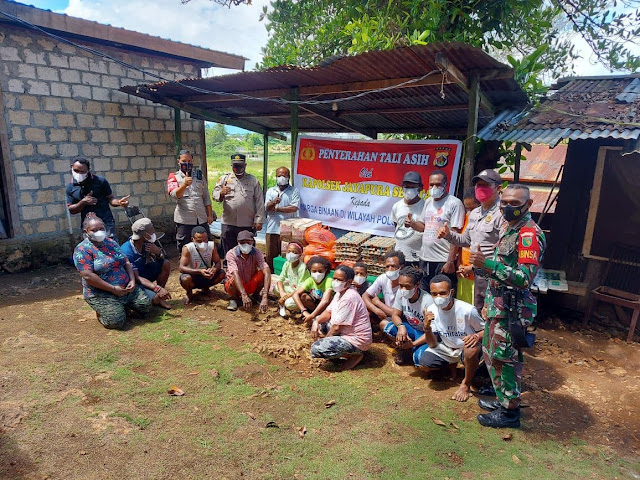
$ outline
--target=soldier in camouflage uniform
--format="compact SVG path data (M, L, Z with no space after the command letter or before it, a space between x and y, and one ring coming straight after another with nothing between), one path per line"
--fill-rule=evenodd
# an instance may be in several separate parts
M497 246L492 257L487 259L480 251L472 252L471 261L476 267L483 268L489 280L485 301L486 319L485 331L483 341L483 355L498 399L493 401L479 400L479 406L491 413L478 415L478 420L482 425L498 428L509 427L518 428L520 424L520 389L523 361L522 351L514 345L509 331L507 306L504 297L507 287L514 289L517 295L517 315L524 328L532 323L537 311L536 300L529 289L539 267L546 244L545 236L540 228L532 219L529 210L532 203L528 187L517 184L511 184L503 191L500 201L500 208L507 223L503 226Z

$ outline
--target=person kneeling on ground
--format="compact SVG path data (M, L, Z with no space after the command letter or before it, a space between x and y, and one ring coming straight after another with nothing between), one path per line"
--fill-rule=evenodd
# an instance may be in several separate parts
M124 327L126 320L126 314L125 307L133 310L144 317L150 312L152 305L151 301L141 288L136 285L133 267L116 242L107 236L107 232L104 222L91 211L86 217L82 225L84 240L76 246L73 257L75 265L82 277L84 299L96 313L99 320L104 327L112 329L120 329Z
M191 237L192 241L183 246L180 261L180 284L186 291L185 304L190 303L194 296L193 289L200 289L205 295L210 297L212 293L209 289L222 281L225 277L225 273L221 266L221 261L214 241L210 241L207 230L201 226L195 226L191 232Z
M313 320L311 331L312 336L315 341L311 347L311 357L316 358L334 359L347 358L342 368L347 369L353 368L363 359L363 352L369 349L372 342L372 333L368 310L355 289L351 288L351 284L354 278L354 270L346 266L342 265L335 270L332 282L332 288L335 293L334 298L326 310Z
M280 316L286 317L287 311L295 312L299 310L293 298L293 294L302 282L309 278L309 272L300 258L304 249L298 242L289 242L287 250L286 259L279 276L273 293L278 297L279 311Z
M435 305L429 306L425 314L425 334L413 344L419 347L413 351L414 365L424 371L432 371L447 367L451 368L451 380L455 379L455 370L458 362L463 363L465 370L464 379L452 399L462 402L467 401L471 394L471 382L478 368L482 353L481 343L484 332L484 322L474 306L468 303L454 298L454 290L448 277L440 274L433 277L430 282L430 291Z
M237 234L238 245L228 251L226 255L227 267L227 276L224 286L225 290L231 297L227 309L231 311L237 310L238 306L237 300L241 300L244 308L248 310L252 305L251 295L260 295L260 302L259 309L261 313L266 313L268 306L268 293L270 288L271 272L265 260L263 253L254 247L254 235L251 231L243 230Z
M352 286L357 290L358 294L362 297L367 290L371 285L367 280L368 272L368 268L366 264L362 262L356 262L353 268L355 275Z
M394 305L399 285L399 275L400 271L405 265L405 255L400 251L389 251L384 256L385 273L379 276L374 282L366 291L362 297L370 313L371 320L375 330L379 322L384 321L390 321L393 314ZM382 301L378 296L382 293L383 297Z
M170 262L164 258L161 248L155 244L157 237L151 220L147 218L141 218L132 224L132 234L128 241L121 246L121 250L129 260L133 267L136 283L140 284L154 305L159 305L167 310L172 308L167 302L172 297L165 287L169 277L171 269Z
M319 256L313 256L306 264L311 276L301 283L293 295L294 302L302 312L302 315L309 326L315 318L326 309L333 297L332 280L328 275L331 269L331 264L326 258Z
M431 295L420 288L423 274L421 269L414 267L405 267L399 272L399 287L393 307L393 313L390 320L384 320L380 322L380 328L388 337L395 341L396 347L401 350L394 360L399 366L409 362L410 349L414 349L423 343L417 343L418 339L424 336L425 328L425 310L434 303Z

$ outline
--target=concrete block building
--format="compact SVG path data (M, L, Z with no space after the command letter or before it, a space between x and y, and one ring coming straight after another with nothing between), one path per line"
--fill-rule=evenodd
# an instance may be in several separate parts
M119 91L120 87L159 80L140 71L150 72L169 80L201 77L201 68L214 66L235 69L244 69L244 58L58 14L4 0L0 0L0 271L16 271L67 258L80 230L78 214L68 221L64 188L71 179L71 165L74 157L83 156L91 161L92 171L108 179L117 197L131 194L130 204L141 206L155 222L171 227L174 203L165 192L166 177L176 166L176 147L189 148L206 171L204 133L204 122L166 106L155 104ZM116 220L121 226L128 225L123 209L112 209ZM110 60L83 50L80 46L86 46L104 53L118 61ZM176 136L176 112L181 116L180 127L181 135ZM38 27L61 38L52 37L32 27ZM139 68L130 68L116 61Z

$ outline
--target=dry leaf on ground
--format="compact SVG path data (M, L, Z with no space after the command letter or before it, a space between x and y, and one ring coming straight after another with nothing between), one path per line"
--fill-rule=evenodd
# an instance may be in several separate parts
M457 430L459 429L459 427L456 423L452 422L450 422L450 425Z
M183 390L176 386L172 386L168 392L169 395L176 396L181 396L185 395L185 392Z
M504 441L508 441L512 440L513 436L513 434L509 433L507 434L502 437Z
M304 439L307 432L307 431L306 427L302 426L304 427L299 427L297 428L298 434L300 437L300 438Z
M247 412L249 411L243 413L247 415L247 416L253 420L257 420L256 419L255 415L251 412Z
M278 424L277 424L273 421L269 421L265 426L265 428L280 428Z
M186 375L191 376L199 375L199 371L193 371L191 372L190 372Z
M520 465L522 463L520 459L514 453L511 458L512 458L512 460L515 464Z
M434 417L432 417L432 421L437 425L445 427L447 426L447 424L441 420Z
M334 406L336 402L335 400L331 400L325 403L325 408L327 408L327 409L333 406L333 404Z

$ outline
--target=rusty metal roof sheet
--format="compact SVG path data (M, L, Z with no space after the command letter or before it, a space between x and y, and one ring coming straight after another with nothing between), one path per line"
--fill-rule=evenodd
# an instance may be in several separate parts
M520 181L526 183L553 184L561 167L565 161L568 144L562 144L552 148L543 144L532 145L531 151L522 148L522 155L527 159L521 162L520 171ZM503 178L508 181L513 181L513 173L503 174ZM561 180L562 176L558 179Z
M524 143L544 143L553 147L563 140L607 138L628 140L632 145L637 145L636 140L640 139L640 74L622 76L582 77L561 79L553 88L557 90L545 101L530 111L522 112L511 110L503 112L477 133L481 139L502 141L509 140Z
M499 62L478 48L460 43L436 43L430 45L399 48L394 50L369 52L355 56L333 58L317 66L307 68L286 66L201 79L188 79L175 83L164 82L120 88L126 93L180 108L199 117L263 132L290 130L290 105L280 101L298 93L300 101L322 102L313 104L301 104L299 110L299 131L355 131L369 135L379 133L423 133L457 135L466 135L469 97L468 79L477 73L483 95L479 117L479 129L490 122L496 113L508 107L523 107L527 102L526 96L515 81L510 67ZM442 74L441 56L445 56L452 68ZM452 71L468 82L458 82Z

